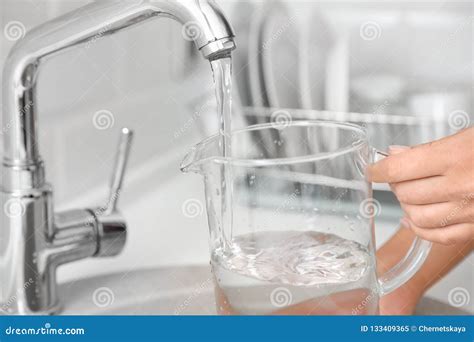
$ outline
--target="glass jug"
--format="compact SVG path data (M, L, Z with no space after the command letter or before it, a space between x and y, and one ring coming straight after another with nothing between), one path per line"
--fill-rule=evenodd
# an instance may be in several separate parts
M391 292L414 275L426 259L430 246L428 242L416 238L404 259L386 273L377 278L375 253L374 218L382 208L372 197L372 186L365 178L365 166L374 161L379 152L369 146L366 132L363 128L353 124L323 121L296 121L283 126L274 123L255 125L231 133L232 158L221 156L221 136L210 137L193 147L184 160L181 167L184 172L193 171L204 176L206 204L210 236L211 263L214 277L217 311L221 314L296 314L300 315L357 314L378 314L379 297Z

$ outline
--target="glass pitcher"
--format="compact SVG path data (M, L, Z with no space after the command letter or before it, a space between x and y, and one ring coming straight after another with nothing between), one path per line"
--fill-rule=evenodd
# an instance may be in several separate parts
M378 314L379 297L393 291L414 275L426 259L430 246L428 242L416 239L404 259L386 273L377 278L375 252L374 217L383 208L372 197L372 186L365 178L365 167L374 160L379 152L369 146L366 131L357 125L324 121L296 121L283 126L274 123L255 125L231 133L232 159L221 156L221 136L210 137L193 147L183 161L182 170L196 172L204 176L206 203L210 235L211 263L214 277L217 311L221 314L294 314L302 315L357 314Z

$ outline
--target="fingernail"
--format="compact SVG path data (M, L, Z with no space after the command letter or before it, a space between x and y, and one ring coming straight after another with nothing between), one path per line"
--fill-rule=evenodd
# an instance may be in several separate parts
M390 145L388 149L389 154L397 154L402 152L410 148L411 147L399 145Z
M410 223L408 219L404 217L404 219L403 217L400 221L400 225L405 228L410 228Z

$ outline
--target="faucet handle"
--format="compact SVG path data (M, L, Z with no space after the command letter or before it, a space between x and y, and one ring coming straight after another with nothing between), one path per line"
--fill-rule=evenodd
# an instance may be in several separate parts
M127 128L123 128L120 137L116 155L115 164L110 185L108 201L106 207L105 214L110 214L116 210L119 197L122 186L126 168L128 161L130 152L130 148L133 140L133 131Z
M98 237L98 245L97 256L115 256L122 250L126 240L127 224L121 213L117 209L117 205L123 183L126 168L129 157L131 144L133 139L133 131L127 128L123 128L120 136L109 192L109 198L104 210L99 210L96 216Z

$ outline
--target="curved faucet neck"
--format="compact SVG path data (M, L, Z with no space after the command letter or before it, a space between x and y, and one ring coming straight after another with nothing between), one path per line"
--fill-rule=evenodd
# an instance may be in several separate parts
M49 22L31 31L12 49L4 68L3 84L9 85L3 88L4 109L3 115L4 154L3 167L8 170L1 190L8 191L36 188L42 185L44 181L42 164L38 148L37 123L36 115L37 109L37 79L42 62L60 52L106 35L112 34L155 17L170 17L184 24L191 23L195 31L192 37L197 47L205 58L211 59L235 48L232 29L221 11L212 0L148 0L126 1L105 1L101 0Z

